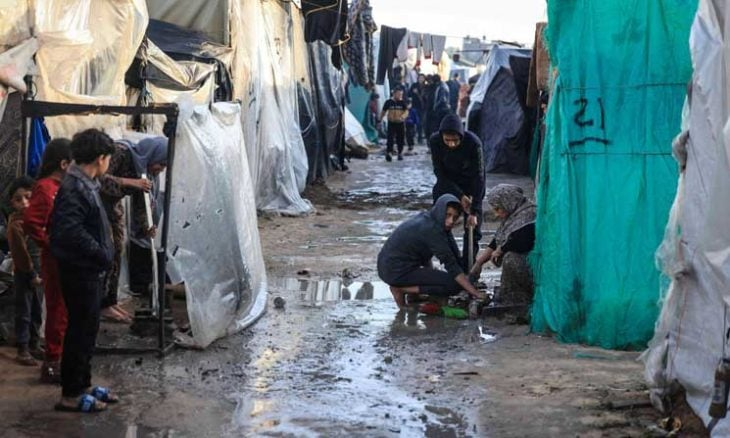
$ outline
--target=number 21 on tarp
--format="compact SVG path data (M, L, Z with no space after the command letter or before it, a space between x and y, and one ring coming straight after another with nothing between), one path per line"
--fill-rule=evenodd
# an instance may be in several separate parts
M611 144L605 135L605 111L602 98L589 99L582 97L573 101L575 110L572 121L579 129L581 135L583 136L578 139L569 141L569 147L584 145L589 142L594 142L606 145Z

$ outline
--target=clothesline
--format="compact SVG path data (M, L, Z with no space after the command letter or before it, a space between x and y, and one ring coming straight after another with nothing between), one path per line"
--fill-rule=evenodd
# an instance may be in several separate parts
M406 27L406 28L409 32L413 32L421 34L426 34L447 37L445 38L458 39L463 39L461 40L470 39L478 39L483 42L483 39L478 37L466 36L444 35L439 33L423 32L415 31L411 29ZM384 25L393 28L398 28L387 24Z

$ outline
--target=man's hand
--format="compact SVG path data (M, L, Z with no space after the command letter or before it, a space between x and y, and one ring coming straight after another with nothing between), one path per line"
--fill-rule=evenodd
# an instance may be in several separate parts
M462 195L460 202L461 202L462 207L465 212L469 212L471 209L472 201L471 197L470 197L466 195Z
M481 274L481 273L483 266L480 262L475 262L469 273L469 276L478 278Z
M152 190L152 183L149 179L142 178L134 180L134 187L145 192L148 192Z
M145 231L145 236L149 238L153 239L156 237L156 233L157 229L156 226L152 226L152 227Z
M491 260L494 264L498 266L501 262L501 257L502 259L503 253L501 247L499 247L492 253Z
M478 219L476 215L472 214L470 214L467 219L467 227L472 228L476 228L478 224Z

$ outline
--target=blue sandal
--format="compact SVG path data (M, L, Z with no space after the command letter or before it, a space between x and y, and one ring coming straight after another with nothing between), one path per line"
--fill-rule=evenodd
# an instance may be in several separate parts
M105 403L112 404L118 403L120 401L118 397L113 394L112 393L109 388L97 386L91 390L89 394L96 399Z
M102 403L94 397L88 394L85 394L78 398L78 404L75 406L69 406L59 403L55 405L55 411L68 412L95 413L104 411L107 409L106 405Z

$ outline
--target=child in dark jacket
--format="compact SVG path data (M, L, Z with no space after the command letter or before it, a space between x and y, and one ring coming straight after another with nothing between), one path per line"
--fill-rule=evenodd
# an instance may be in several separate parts
M71 162L70 140L63 138L55 138L48 143L44 152L40 171L30 199L30 204L23 214L23 228L29 238L33 240L41 249L41 275L46 308L45 331L45 359L41 369L41 381L47 383L60 384L60 362L62 354L63 342L67 324L67 313L60 286L57 261L51 254L49 244L50 222L54 201L64 175Z
M20 177L11 184L9 191L9 199L13 212L9 218L7 232L9 245L14 267L15 309L15 328L17 348L16 362L26 366L38 366L33 354L42 358L43 353L40 347L40 327L42 323L42 294L40 290L41 280L38 275L39 269L39 251L33 241L28 239L23 230L23 212L28 207L34 180L29 177Z
M71 149L74 162L69 168L61 184L55 200L51 223L50 249L53 255L58 261L61 287L68 314L68 325L64 341L61 368L62 397L55 409L65 411L94 412L106 409L106 404L119 400L105 388L91 388L91 361L99 327L101 298L104 290L106 272L111 266L114 251L109 220L102 204L99 192L100 184L98 180L108 169L111 156L115 150L112 139L101 131L90 129L75 135L71 143Z
M421 124L417 109L411 105L409 109L409 113L406 122L406 139L409 151L413 151L414 147L417 130L417 127ZM410 99L409 104L410 106Z

